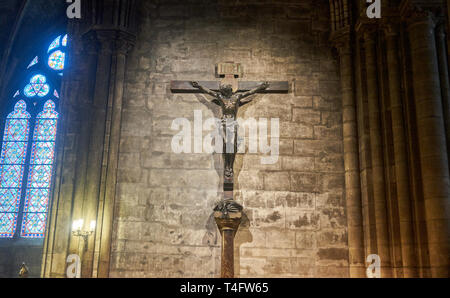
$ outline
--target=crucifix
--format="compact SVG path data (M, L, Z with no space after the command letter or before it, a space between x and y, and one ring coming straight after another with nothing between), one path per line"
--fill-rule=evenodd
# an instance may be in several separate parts
M221 201L214 209L214 217L222 236L221 278L230 278L234 277L234 238L241 221L243 207L234 200L233 192L234 188L234 162L238 146L238 127L236 119L239 107L249 103L253 100L249 97L258 93L288 93L289 89L289 82L250 82L238 81L238 78L242 77L243 73L241 65L231 62L221 63L216 66L216 77L222 78L221 82L215 81L198 82L196 81L171 81L171 93L198 93L207 94L213 97L212 102L220 106L222 111L221 132L223 143L224 175L224 195Z

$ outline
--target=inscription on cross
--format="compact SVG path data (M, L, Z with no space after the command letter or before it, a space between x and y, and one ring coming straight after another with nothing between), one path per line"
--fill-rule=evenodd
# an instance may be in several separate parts
M221 274L222 278L230 278L234 277L234 236L237 231L241 221L243 207L233 200L234 178L234 172L233 168L236 152L237 154L238 126L236 119L238 111L240 107L252 101L249 97L258 93L289 93L289 82L253 82L237 81L243 74L242 65L231 62L218 64L216 67L216 76L223 79L220 81L175 81L171 82L171 89L172 93L200 93L207 94L213 97L213 102L221 107L222 113L221 132L223 140L224 178L224 197L220 203L214 208L214 216L222 236L222 259Z

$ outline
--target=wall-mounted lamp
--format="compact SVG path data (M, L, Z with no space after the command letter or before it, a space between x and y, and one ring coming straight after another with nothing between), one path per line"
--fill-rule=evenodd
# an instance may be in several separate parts
M94 233L96 226L96 221L91 221L89 228L89 230L83 230L84 223L84 219L78 219L73 222L72 227L72 234L76 237L82 237L84 241L84 251L87 251L88 245L88 238Z

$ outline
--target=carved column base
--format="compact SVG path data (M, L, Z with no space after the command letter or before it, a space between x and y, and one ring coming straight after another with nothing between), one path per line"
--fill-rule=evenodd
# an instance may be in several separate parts
M241 222L242 216L242 212L233 212L229 213L227 212L215 211L214 214L215 220L221 233L222 237L221 267L221 278L234 278L234 238Z

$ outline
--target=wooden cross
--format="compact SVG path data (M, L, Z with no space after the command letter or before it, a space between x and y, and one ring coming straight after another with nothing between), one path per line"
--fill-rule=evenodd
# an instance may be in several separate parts
M289 93L289 83L280 81L270 82L253 82L237 81L243 74L242 65L231 62L221 63L216 66L216 77L223 79L220 81L203 81L199 82L185 81L171 81L171 93L205 93L217 97L218 102L222 107L224 114L223 121L231 119L236 121L236 116L239 106L249 102L249 100L244 101L244 98L256 93ZM230 278L234 277L234 237L239 227L242 216L242 207L237 202L233 200L234 178L233 166L237 148L237 132L235 132L235 137L233 142L225 140L224 143L233 144L235 149L232 153L226 152L223 154L225 163L224 176L224 199L216 206L214 216L221 233L223 239L222 246L222 265L221 276L224 278Z
M255 90L265 83L269 84L269 88L260 89L254 93L288 93L289 89L289 83L285 81L261 82L253 82L237 81L238 78L242 77L243 73L242 66L239 64L231 62L224 63L221 63L216 66L216 77L223 79L220 81L206 81L196 82L201 88L194 86L191 81L171 81L171 93L206 93L214 95L216 93L220 90L220 86L231 86L234 93L240 93L249 95L249 91ZM229 174L224 177L224 190L225 198L233 198L234 176ZM236 151L231 158L229 153L224 155L225 159L229 159L229 163L234 163L234 156ZM226 104L231 103L230 101L225 100ZM240 102L243 106L244 99ZM231 172L233 172L232 166L231 164Z

